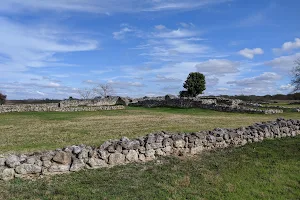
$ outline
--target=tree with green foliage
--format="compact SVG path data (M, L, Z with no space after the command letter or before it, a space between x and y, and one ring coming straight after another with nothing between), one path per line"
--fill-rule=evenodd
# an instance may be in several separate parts
M294 92L299 91L300 91L300 57L299 59L295 61L296 65L296 66L293 70L293 74L294 76L292 80L292 84L294 87Z
M205 77L202 73L196 72L191 72L187 78L183 86L186 90L187 91L180 91L180 97L195 97L200 94L203 94L203 91L206 90L206 84Z
M0 92L0 105L3 105L6 101L6 97L8 97Z

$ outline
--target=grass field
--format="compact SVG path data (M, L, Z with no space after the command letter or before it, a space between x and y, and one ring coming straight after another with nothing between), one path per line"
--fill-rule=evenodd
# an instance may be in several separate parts
M67 174L45 178L33 181L17 179L5 183L0 181L0 199L41 199L45 200L60 199L80 200L105 199L126 199L130 200L137 199L149 200L158 199L200 199L204 200L219 199L237 200L244 199L295 199L299 199L300 195L300 136L293 138L287 138L275 140L266 140L261 143L249 144L243 147L238 148L221 150L214 152L205 152L201 155L187 158L177 158L173 157L165 158L145 164L133 164L106 169L81 171L77 173Z
M9 113L0 115L0 153L5 153L14 151L21 152L29 152L59 148L69 145L77 144L98 145L109 139L117 139L123 136L126 136L131 138L148 134L148 133L160 131L188 132L213 129L217 127L226 128L232 128L249 125L256 122L263 121L274 120L279 117L300 119L300 113L287 113L275 115L249 114L223 113L209 110L195 109L154 108L150 109L144 108L129 108L125 110L90 112L71 112L67 113L57 112L53 112Z
M265 105L268 106L278 106L290 108L300 108L300 105L299 104L295 104L281 103L273 103Z
M240 148L230 149L214 152L205 152L201 155L187 158L170 157L143 164L131 164L108 169L90 170L39 179L30 181L26 180L16 179L9 182L0 182L0 199L50 199L147 199L296 199L300 198L300 137L266 141L262 143L251 144ZM125 110L92 112L52 113L12 113L0 115L0 144L1 154L13 151L22 152L51 149L76 144L100 145L104 140L123 136L134 137L162 130L177 132L187 132L212 129L218 127L231 128L250 125L255 122L273 120L279 117L300 119L299 113L287 113L276 115L268 115L225 113L199 109L182 109L160 108L149 109L143 108L129 108Z

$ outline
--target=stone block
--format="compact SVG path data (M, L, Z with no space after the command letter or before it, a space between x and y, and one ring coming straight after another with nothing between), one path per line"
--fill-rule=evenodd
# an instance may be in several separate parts
M116 152L118 153L114 153L109 156L109 164L112 165L124 164L125 162L125 155L122 154L122 153Z
M27 174L34 174L41 173L42 169L43 168L37 165L31 164L21 164L21 165L16 167L15 172L16 170L16 173L24 175Z
M57 152L53 158L53 161L60 164L65 165L69 165L71 162L71 154L69 153L65 153L67 152L59 151L61 152Z

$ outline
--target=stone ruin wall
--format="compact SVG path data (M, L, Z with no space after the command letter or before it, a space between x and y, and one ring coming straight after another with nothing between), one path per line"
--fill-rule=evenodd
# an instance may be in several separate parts
M224 112L248 113L269 114L274 114L283 113L283 110L275 109L271 109L263 110L255 108L240 106L242 102L241 100L236 100L221 98L181 98L171 99L167 98L163 100L159 99L152 99L139 101L135 103L130 103L129 105L133 106L150 107L148 108L155 107L165 107L188 108L200 108L207 109Z
M116 110L125 109L125 107L120 105L114 106L97 106L91 107L93 106L87 107L79 107L81 106L75 107L58 107L58 105L57 104L53 105L43 104L22 104L18 105L7 106L5 105L0 106L0 113L20 112L72 112L87 111L91 111L110 110Z
M60 107L69 107L86 106L103 106L120 105L124 105L124 106L128 105L128 101L126 98L118 97L109 97L105 98L88 100L65 100L60 102Z
M126 101L121 98L117 97L119 98L107 98L95 100L68 100L62 101L59 103L34 104L28 104L6 105L0 105L0 113L19 112L65 112L88 111L111 110L123 109L126 108L122 105L126 105Z
M125 137L119 140L111 140L104 142L101 146L95 147L80 145L69 146L64 148L40 153L24 154L12 154L0 156L0 179L5 180L10 180L16 177L23 178L32 178L42 176L65 173L74 172L81 170L109 167L136 162L144 162L153 160L160 156L168 156L173 155L178 156L182 156L198 154L205 150L210 150L241 146L254 142L259 142L268 139L289 137L293 137L300 134L300 120L292 120L278 119L275 121L257 123L247 127L243 127L235 129L227 129L217 128L211 131L203 131L191 133L175 133L161 132L152 134L134 139L129 139Z

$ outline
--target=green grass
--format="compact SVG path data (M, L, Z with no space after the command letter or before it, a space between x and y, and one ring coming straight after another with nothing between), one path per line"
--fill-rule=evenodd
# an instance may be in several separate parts
M90 112L69 112L65 113L59 112L36 112L0 114L0 153L15 152L30 152L42 150L49 150L75 144L98 145L109 139L117 139L126 136L132 138L163 130L173 132L190 132L204 130L210 130L217 127L224 128L234 128L242 126L247 126L256 122L274 120L279 117L298 119L300 118L299 113L286 113L273 115L228 113L199 109L154 108L135 108L129 107L125 110Z
M213 152L205 152L201 155L188 158L178 158L174 157L164 158L144 164L133 164L106 169L90 170L50 177L32 181L18 179L8 182L0 182L0 199L72 199L88 200L95 199L141 199L145 200L160 199L226 199L230 200L251 199L299 199L300 195L300 137L271 140L266 140L261 143L249 144L243 147L220 150Z
M265 105L268 106L278 106L290 108L299 108L300 106L299 104L295 104L283 103L273 103Z

